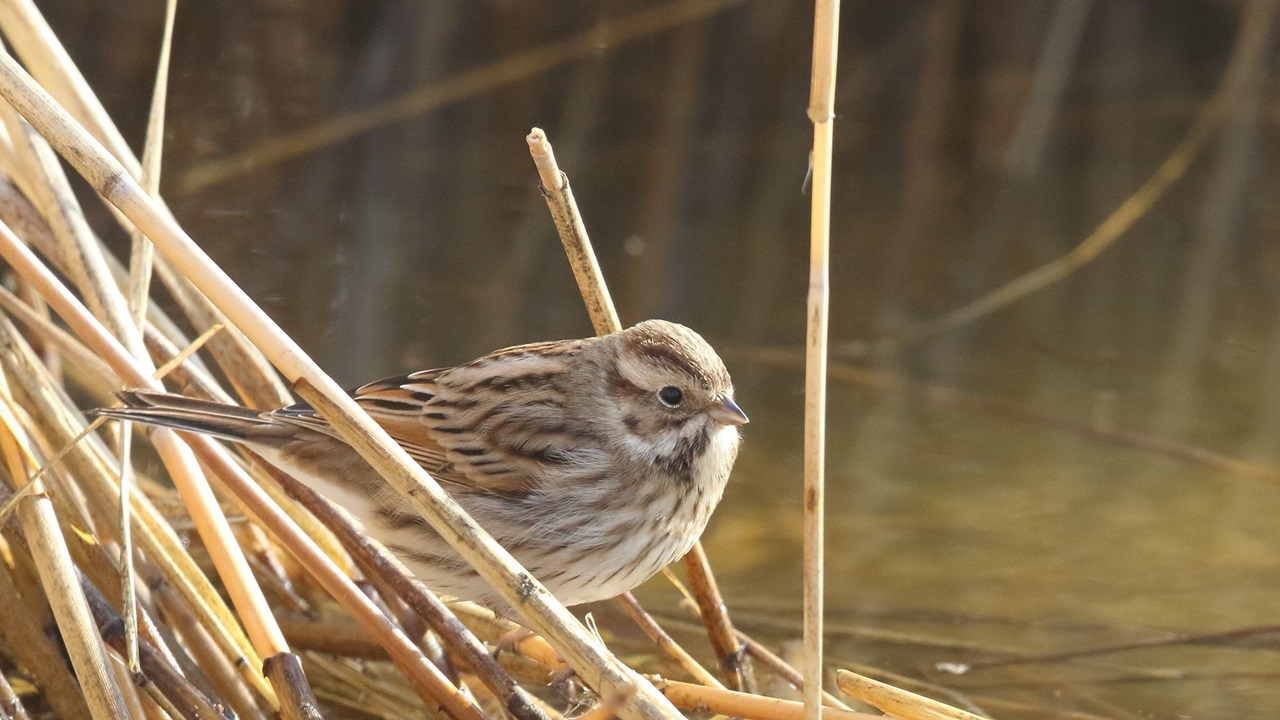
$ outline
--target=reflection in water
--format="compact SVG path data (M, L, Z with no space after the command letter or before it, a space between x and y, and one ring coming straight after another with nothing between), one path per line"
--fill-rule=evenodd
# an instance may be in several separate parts
M829 559L833 662L870 664L949 685L1000 718L1047 706L1104 717L1267 717L1280 700L1267 677L1277 658L1266 637L1168 645L1093 656L1010 663L1020 657L1273 623L1280 489L1271 470L1280 415L1276 223L1273 151L1270 127L1273 2L879 2L847 4L838 104L832 331L842 361L877 371L878 385L833 380L831 404ZM753 420L729 495L705 539L739 623L776 640L798 635L800 433L807 199L800 194L808 142L809 11L801 2L680 2L666 26L563 50L600 22L635 32L634 13L661 14L662 3L281 2L181 5L175 49L166 189L182 222L296 338L347 383L462 360L505 344L585 335L590 329L540 197L522 137L535 124L554 137L627 323L655 315L690 324L723 348ZM1066 279L977 322L880 354L874 341L954 309L1070 250L1133 193L1175 147L1220 82L1233 52L1241 57L1225 122L1184 177L1106 253ZM140 138L161 5L47 1L51 20L131 138ZM229 157L451 82L514 57L510 78L482 83L331 143L211 183L209 172ZM653 582L649 604L672 608L673 593ZM925 385L944 385L974 401L950 402ZM959 677L938 673L938 662L974 668ZM1220 458L1249 461L1265 469L1240 473ZM1245 53L1243 28L1253 28L1259 52Z

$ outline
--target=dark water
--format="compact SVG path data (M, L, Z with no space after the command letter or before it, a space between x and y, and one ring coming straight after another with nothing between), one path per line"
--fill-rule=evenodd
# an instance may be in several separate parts
M1279 707L1277 637L1263 633L1194 643L1184 636L1275 624L1280 581L1280 456L1280 260L1273 2L991 2L846 2L837 109L833 268L828 582L833 664L869 664L956 688L995 717L1271 718ZM546 128L571 179L624 322L657 316L688 323L723 349L752 422L731 490L704 540L741 625L775 641L798 636L802 376L808 201L801 191L811 130L806 118L812 13L807 4L748 0L713 2L260 2L181 4L177 29L164 190L185 226L300 342L345 383L461 361L505 344L589 334L590 328L540 195L523 138L533 124ZM880 344L1067 253L1146 181L1202 113L1235 56L1223 119L1181 180L1103 254L1058 284L966 325L890 347ZM42 4L130 139L140 139L159 30L161 3L63 2ZM277 157L276 148L372 110L388 117ZM1165 639L1163 646L1066 658L1055 653ZM672 608L675 594L657 580L644 593L654 608ZM378 110L406 94L426 100L401 112ZM602 22L613 34L584 36Z

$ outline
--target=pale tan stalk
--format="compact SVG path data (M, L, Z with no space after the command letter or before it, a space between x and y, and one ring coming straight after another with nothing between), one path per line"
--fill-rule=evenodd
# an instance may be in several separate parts
M92 382L91 391L107 398L115 388L110 379L112 375L111 369L74 337L42 315L7 289L0 287L0 308L26 327L30 333L65 359L68 365L81 368L85 379Z
M242 501L278 536L287 536L290 548L330 592L387 645L390 652L415 679L458 720L479 720L481 716L469 702L457 692L403 634L399 634L371 603L323 553L275 508L274 504L230 458L225 450L204 436L192 440L207 462L218 465L220 477L229 483ZM88 316L7 227L0 225L0 254L37 288L72 328L88 340L122 378L138 387L159 387L118 343ZM171 432L154 432L152 441L161 455L184 461L191 451ZM282 636L270 656L286 655L287 647ZM198 533L217 532L213 528L201 527L202 520L193 514ZM280 632L273 619L269 628L260 625L256 632ZM255 637L255 628L250 625L250 636L258 644L264 637ZM181 494L184 488L178 477L174 478ZM227 589L236 598L236 587ZM237 606L247 599L239 596ZM228 546L237 547L233 538Z
M399 445L378 425L201 250L162 207L144 193L128 173L96 141L70 118L11 58L0 58L0 93L21 112L106 199L121 210L258 347L313 405L325 405L319 408L340 435L370 463L446 541L450 543L524 618L530 627L550 639L585 681L606 694L637 684L637 691L618 712L625 719L671 717L677 712L670 703L611 654L558 601L483 530L479 527Z
M597 335L606 335L623 329L594 253L566 175L556 165L553 151L544 131L534 127L525 139L539 172L541 189L558 231Z
M18 502L17 513L34 559L39 577L92 715L97 720L128 718L128 710L110 667L110 660L84 596L80 591L77 573L66 545L51 502L40 488ZM10 476L20 489L38 465L17 419L11 411L11 400L6 391L0 399L0 442Z
M127 304L113 281L99 242L89 226L56 154L45 140L9 106L1 106L0 113L13 143L14 149L30 182L23 188L47 222L56 239L70 277L92 312L117 335L132 353L144 350L141 335L131 320Z
M840 668L836 673L836 682L840 690L851 697L876 707L888 715L906 720L985 720L979 716L937 701Z
M215 464L221 478L258 518L278 536L286 539L289 549L353 615L377 636L412 677L457 720L478 720L482 717L474 706L444 679L437 669L388 621L350 581L270 500L231 459L226 450L208 438L201 436L190 438L206 463ZM0 224L0 253L49 300L51 305L108 363L119 376L137 387L157 386L113 338L93 320L6 227ZM192 451L171 432L153 432L152 441L163 457L176 451L188 455ZM288 654L282 634L277 649L267 657ZM198 531L203 532L200 519L193 516ZM293 681L293 675L286 673L278 676ZM254 638L254 627L250 626L250 637ZM235 588L228 588L235 600ZM279 632L273 620L270 627ZM181 494L183 488L175 477ZM258 633L268 629L259 626Z
M34 0L0 0L0 28L14 47L15 51L39 82L59 98L60 103L79 119L94 137L103 145L136 177L140 171L140 165L105 110L36 6Z
M154 197L159 195L169 68L177 0L167 0L161 47L153 90L139 180L144 190ZM147 300L151 279L153 248L147 237L135 229L131 234L131 249L128 282L126 286L126 297L136 325L141 329L145 321Z
M832 143L839 20L839 0L816 0L811 88L808 116L813 124L811 230L810 261L806 343L803 562L804 589L802 670L806 720L817 720L822 712L823 665L825 437L827 348L829 300L829 262Z
M172 432L157 432L152 435L153 444L164 460L184 500L192 510L192 517L210 552L245 623L248 634L259 654L268 656L287 651L287 647L258 588L222 514L189 449ZM94 320L32 253L6 226L0 225L0 252L15 270L29 282L80 337L84 340L120 374L122 367L133 373L125 377L135 386L163 390L159 383L133 364L135 360L116 339ZM247 579L240 582L232 582L238 577ZM1 62L12 62L6 56Z
M0 615L0 637L11 652L10 660L22 666L42 692L50 707L58 718L66 720L86 720L91 717L84 695L73 674L68 671L62 651L42 629L47 626L45 615L49 612L43 595L25 596L17 576L23 564L23 558L16 553L13 557L14 566L12 570L0 562L0 606L6 609ZM0 501L5 501L13 496L4 482L0 480Z
M659 679L654 682L659 690L678 706L691 710L716 713L746 720L801 720L805 717L806 709L803 703L670 680ZM831 707L822 707L820 720L885 720L883 715L875 715Z
M0 355L10 371L14 386L41 424L40 429L51 441L68 447L65 460L82 488L96 504L109 508L119 502L118 489L112 480L116 477L115 460L96 436L85 437L83 443L75 441L84 431L83 417L60 390L33 354L24 351L22 340L4 319L0 324L0 343L9 345L9 351ZM136 524L133 529L142 550L161 573L181 594L204 625L253 686L268 699L273 696L259 669L261 664L238 623L168 525L144 494L134 494L131 516Z

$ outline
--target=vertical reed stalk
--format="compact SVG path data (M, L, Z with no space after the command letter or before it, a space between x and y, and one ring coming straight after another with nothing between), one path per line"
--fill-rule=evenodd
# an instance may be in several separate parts
M596 333L601 336L620 331L622 327L575 201L566 175L558 168L552 147L544 131L534 127L526 138L540 178L540 186L567 255ZM690 577L711 642L733 688L740 689L745 679L741 669L733 628L699 540L682 561Z
M804 497L804 557L803 660L805 720L818 720L822 713L823 689L823 633L824 485L827 342L829 299L829 260L832 142L838 32L839 0L816 0L813 48L813 65L809 117L814 126L810 267L807 322L806 363Z

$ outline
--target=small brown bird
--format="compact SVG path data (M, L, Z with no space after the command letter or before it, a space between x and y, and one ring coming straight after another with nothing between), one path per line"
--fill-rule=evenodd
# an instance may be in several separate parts
M749 420L734 401L732 381L720 357L696 332L675 323L652 320L604 337L530 344L502 349L461 366L410 373L365 385L352 393L358 403L486 529L567 606L604 599L632 589L688 551L704 529L724 489L739 446L738 428ZM100 415L207 434L250 445L260 455L347 509L432 589L444 595L505 607L497 594L353 451L309 405L301 404L266 412L157 392L129 391L119 394L127 407L94 411Z

